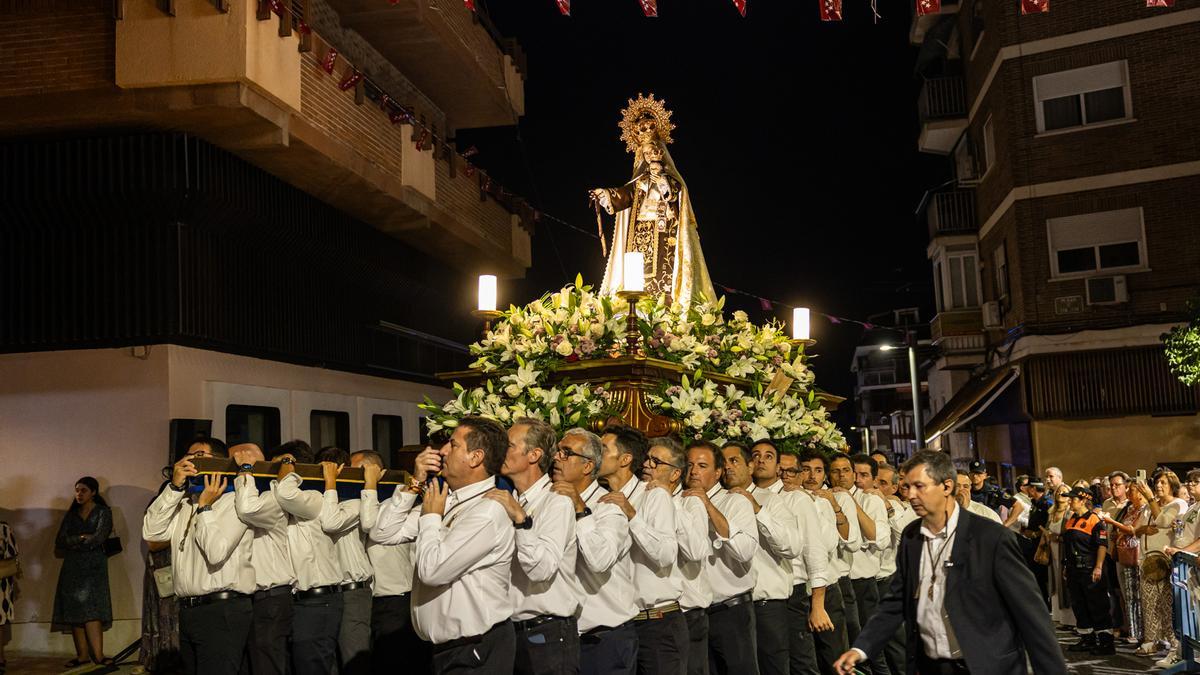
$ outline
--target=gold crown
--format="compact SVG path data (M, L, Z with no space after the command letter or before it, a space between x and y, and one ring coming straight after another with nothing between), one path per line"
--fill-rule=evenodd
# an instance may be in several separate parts
M638 99L628 99L629 106L621 111L623 118L619 125L622 131L621 140L626 141L626 151L637 153L639 149L639 141L637 137L636 125L638 120L646 115L652 116L656 122L656 135L659 141L665 144L672 143L671 132L675 127L671 122L671 117L673 113L664 107L664 101L656 100L651 92L648 98L639 93Z

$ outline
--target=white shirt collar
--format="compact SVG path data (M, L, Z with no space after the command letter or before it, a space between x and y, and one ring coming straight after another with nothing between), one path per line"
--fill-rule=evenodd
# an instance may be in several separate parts
M484 479L449 492L449 497L461 502L478 495L496 486L496 481L494 476L489 476Z
M784 487L782 480L777 477L775 481L769 485L762 489L768 490L774 493L778 494L783 491Z
M632 499L641 481L635 476L633 476L623 485L620 491L628 499Z
M707 495L711 501L722 488L721 484L718 482L711 488L707 491Z
M960 509L956 501L952 502L953 509L950 514L945 525L941 531L937 533L931 532L923 522L921 526L921 534L928 539L947 538L957 527L959 517Z
M549 488L551 482L549 474L544 474L525 491L519 493L519 498L527 501L531 500L543 491Z

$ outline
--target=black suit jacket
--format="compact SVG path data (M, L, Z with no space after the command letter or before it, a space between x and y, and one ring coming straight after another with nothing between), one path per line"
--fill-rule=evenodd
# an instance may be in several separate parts
M950 554L953 567L942 568L946 573L945 609L971 675L1007 675L1026 672L1026 652L1036 675L1056 675L1068 673L1065 661L1035 579L1023 560L1015 534L1000 525L959 508L957 529ZM916 520L904 529L897 555L897 568L888 593L882 600L853 645L870 656L878 654L903 623L906 629L908 675L915 675L917 654L923 649L916 618L920 568L924 539L920 532L922 521Z

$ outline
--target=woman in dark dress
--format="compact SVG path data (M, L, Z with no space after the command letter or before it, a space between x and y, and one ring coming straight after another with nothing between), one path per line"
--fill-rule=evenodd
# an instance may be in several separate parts
M105 658L103 648L103 631L111 626L112 620L107 561L104 545L112 530L112 513L104 499L98 493L99 485L95 478L89 476L79 479L75 486L75 499L64 518L56 538L56 547L63 552L64 558L58 582L54 604L53 625L57 627L71 627L77 658L67 663L67 667L76 667L90 659L93 663L111 665L113 660Z

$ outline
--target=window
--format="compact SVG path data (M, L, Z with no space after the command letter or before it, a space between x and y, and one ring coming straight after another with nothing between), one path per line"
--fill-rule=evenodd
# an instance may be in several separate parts
M1037 129L1039 133L1083 127L1132 118L1127 62L1122 60L1104 64L1044 75L1033 78L1033 87L1036 104Z
M310 444L315 451L325 447L333 446L350 451L349 425L349 413L340 411L312 410L310 414Z
M385 457L389 457L392 451L404 446L403 437L404 420L402 416L389 415L377 415L372 416L373 449Z
M995 164L997 160L995 141L994 117L989 116L985 122L983 127L984 145L984 173L986 174Z
M935 291L939 311L977 307L980 305L978 268L977 254L972 246L962 247L950 246L939 258L935 265L937 280Z
M1142 208L1132 208L1113 211L1078 215L1047 220L1052 273L1054 277L1078 277L1110 272L1147 268Z
M241 443L255 443L267 453L280 444L280 416L279 409L274 407L241 405L227 405L226 410L226 441L229 446Z
M993 265L995 297L999 299L1006 297L1009 292L1009 276L1005 242L1001 242L999 246L993 251Z

